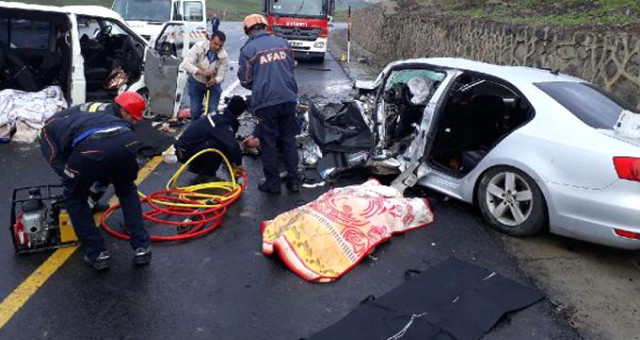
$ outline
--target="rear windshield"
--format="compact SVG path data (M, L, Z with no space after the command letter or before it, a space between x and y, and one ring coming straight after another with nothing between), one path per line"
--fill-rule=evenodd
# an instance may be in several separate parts
M601 129L612 129L617 122L622 110L638 111L626 103L608 94L594 85L586 83L564 82L541 82L534 84L539 88L554 99L586 124L594 128Z

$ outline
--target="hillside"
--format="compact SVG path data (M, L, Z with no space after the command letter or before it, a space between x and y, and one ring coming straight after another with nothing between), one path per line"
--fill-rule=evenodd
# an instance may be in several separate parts
M449 14L459 16L480 17L498 21L522 22L527 23L553 23L573 25L590 24L607 24L640 23L640 1L635 0L486 0L396 0L401 7L413 11L418 10L431 13ZM226 14L225 20L239 20L249 13L261 12L262 6L262 0L207 0L209 15L214 11ZM354 9L360 8L385 0L336 0L336 21L343 21L346 17L346 10L349 5ZM107 7L111 6L112 0L27 0L22 2L41 4L56 5L101 5Z
M640 1L636 0L501 0L399 0L400 7L410 8L414 10L418 9L422 11L490 19L496 21L501 21L527 23L551 23L569 25L614 24L630 24L640 23Z
M210 17L213 11L220 13L221 18L224 13L226 20L241 20L246 14L253 13L258 13L262 11L262 0L207 0L208 14ZM98 5L106 7L111 7L113 0L27 0L19 2L46 5L62 6L67 5ZM382 0L336 0L336 11L338 17L346 17L346 10L350 4L353 9L364 7ZM11 2L17 2L14 0L7 0Z

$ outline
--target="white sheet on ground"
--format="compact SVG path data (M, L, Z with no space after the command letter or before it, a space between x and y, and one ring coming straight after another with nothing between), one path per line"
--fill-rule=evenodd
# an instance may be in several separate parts
M28 92L8 89L0 91L0 131L7 131L16 128L16 132L13 136L12 141L29 143L34 142L40 129L44 126L44 122L50 117L57 112L68 107L68 105L64 98L61 88L57 86L50 86L38 92Z

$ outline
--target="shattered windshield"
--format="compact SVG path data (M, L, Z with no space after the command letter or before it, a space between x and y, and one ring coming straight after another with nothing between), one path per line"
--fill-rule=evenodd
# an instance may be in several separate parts
M115 0L112 9L121 15L125 20L130 21L135 20L142 21L163 22L170 21L171 7L171 0Z
M294 16L301 16L326 17L326 9L325 0L270 0L270 14Z

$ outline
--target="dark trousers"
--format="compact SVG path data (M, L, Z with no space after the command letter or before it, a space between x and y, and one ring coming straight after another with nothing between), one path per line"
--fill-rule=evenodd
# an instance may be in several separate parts
M285 103L263 108L256 111L256 115L260 118L260 142L262 150L262 157L263 169L266 181L265 186L272 189L279 189L281 182L279 174L278 159L278 147L282 153L287 173L286 182L299 180L298 167L298 152L296 146L295 136L298 130L298 126L295 117L295 103Z
M203 105L206 96L207 90L211 90L209 98L208 112L216 112L222 92L222 88L219 84L212 87L208 88L203 84L196 80L191 75L187 82L187 88L190 100L191 107L190 112L192 121L194 121L201 117L205 109Z
M211 176L215 176L222 162L222 158L217 153L209 152L199 156L195 160L191 162L188 168L189 171L200 175ZM181 163L185 163L194 155L202 150L211 148L216 149L224 153L223 145L216 140L212 139L209 139L198 145L190 146L177 149L177 155L178 159Z
M150 246L150 238L143 224L141 205L137 191L137 187L134 182L137 177L138 169L136 158L136 145L135 137L132 132L126 132L115 136L99 139L86 139L74 147L67 161L63 181L64 193L66 204L73 226L80 241L84 254L91 259L95 259L105 248L103 239L99 230L95 225L93 217L87 201L93 182L109 183L113 184L117 196L121 204L126 227L131 235L130 243L133 249Z

